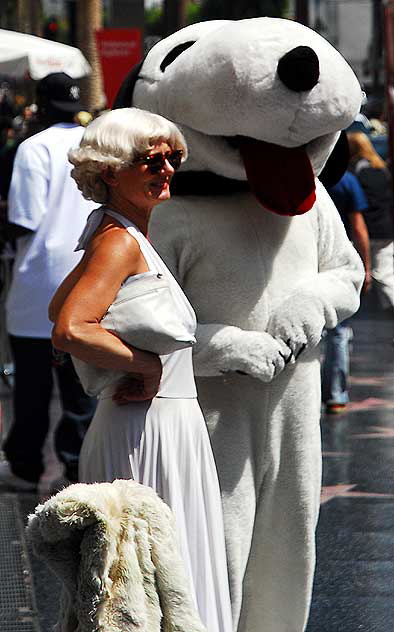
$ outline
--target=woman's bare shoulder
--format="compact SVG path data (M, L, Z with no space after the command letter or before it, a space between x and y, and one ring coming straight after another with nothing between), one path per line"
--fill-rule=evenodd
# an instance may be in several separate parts
M142 254L137 240L123 228L116 228L98 231L90 241L81 260L74 270L66 277L56 292L50 303L49 312L50 321L56 321L63 305L69 296L83 296L85 304L90 295L92 302L107 306L111 303L122 282L128 277L146 270L147 266Z
M115 266L121 259L123 263L127 262L137 264L142 256L139 244L136 238L131 235L125 228L116 226L109 224L102 227L93 237L89 243L85 253L86 257L86 262L93 260L102 260L102 262L110 262Z

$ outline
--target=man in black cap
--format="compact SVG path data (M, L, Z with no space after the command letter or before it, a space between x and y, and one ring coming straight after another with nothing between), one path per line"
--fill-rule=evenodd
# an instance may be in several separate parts
M56 374L63 413L55 434L55 445L58 456L64 462L66 475L69 480L76 481L79 450L85 432L94 412L95 402L83 392L69 357L54 363L51 342L51 324L47 316L48 303L61 281L79 261L80 257L74 250L78 238L94 205L83 198L70 174L71 167L67 155L70 148L78 145L84 130L73 121L76 113L81 110L79 88L75 81L65 73L53 73L40 80L37 89L39 117L49 127L21 142L16 155L9 195L8 219L13 227L16 238L16 253L11 287L7 299L6 314L15 370L14 407L14 420L3 446L7 461L0 463L0 482L18 490L35 490L44 470L42 449L49 429L49 410L53 386L53 368Z
M49 74L37 84L37 98L40 117L51 124L58 122L74 122L74 118L77 112L83 109L80 102L80 89L76 81L63 72Z

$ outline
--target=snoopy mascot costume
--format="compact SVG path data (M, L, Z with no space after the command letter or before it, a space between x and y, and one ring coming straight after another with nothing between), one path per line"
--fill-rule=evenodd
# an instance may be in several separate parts
M154 45L138 68L132 69L121 88L114 107L134 106L163 115L178 124L186 138L191 156L174 179L173 197L153 213L149 230L150 238L179 281L195 309L199 325L194 360L199 399L208 424L222 490L234 630L241 632L302 632L306 626L311 597L315 559L315 531L319 508L321 473L319 343L324 327L331 328L357 311L363 275L362 263L346 236L340 217L318 177L345 127L350 124L360 109L363 94L354 73L339 53L317 33L291 20L262 17L237 21L211 21L188 26Z

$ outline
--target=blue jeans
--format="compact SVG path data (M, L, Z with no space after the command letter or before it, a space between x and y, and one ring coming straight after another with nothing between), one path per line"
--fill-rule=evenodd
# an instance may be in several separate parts
M334 328L326 331L326 341L325 354L322 371L322 399L324 403L332 403L347 404L349 400L348 389L349 363L349 349L350 329L348 321L343 321Z

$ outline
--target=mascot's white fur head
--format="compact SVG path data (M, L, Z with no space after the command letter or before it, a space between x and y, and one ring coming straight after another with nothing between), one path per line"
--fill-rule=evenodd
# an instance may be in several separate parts
M320 174L339 137L340 131L352 122L359 111L362 99L362 91L353 71L340 54L320 35L308 28L290 20L263 17L236 21L210 21L191 25L160 41L148 54L140 67L126 78L114 107L135 106L157 113L177 123L184 133L190 152L190 159L182 168L183 172L206 172L232 180L249 182L250 187L263 206L279 213L292 215L305 212L313 206L315 193L314 177Z

